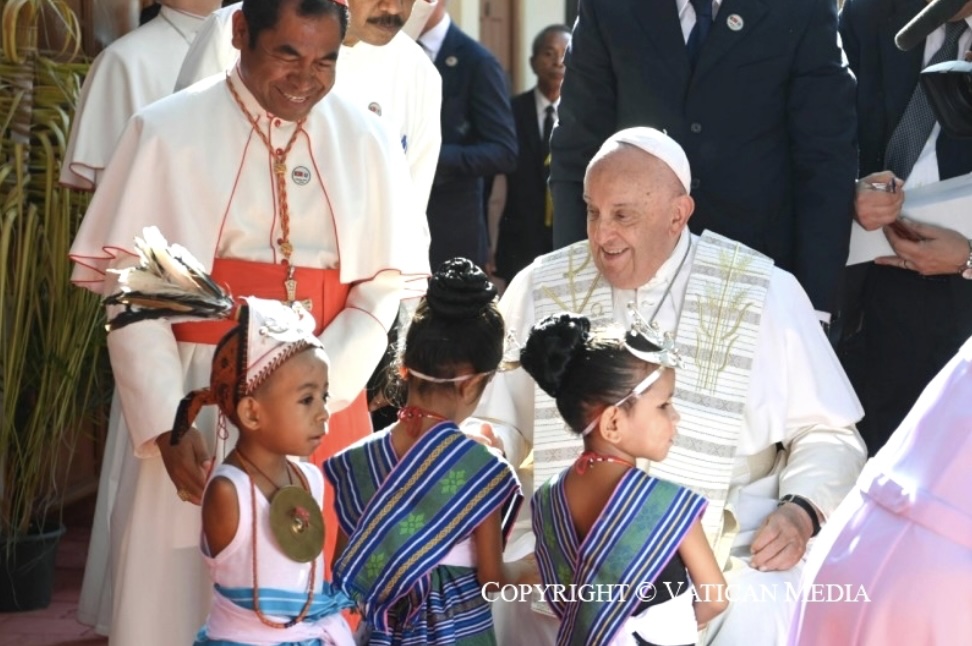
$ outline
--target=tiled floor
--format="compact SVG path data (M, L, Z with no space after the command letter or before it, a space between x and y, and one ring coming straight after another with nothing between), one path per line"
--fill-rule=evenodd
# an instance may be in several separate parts
M65 520L68 530L60 542L56 563L55 586L51 604L47 609L17 613L0 613L0 646L107 646L107 639L99 636L90 628L79 624L76 619L77 603L80 591L88 543L90 520L90 510L94 501L85 501L65 511Z

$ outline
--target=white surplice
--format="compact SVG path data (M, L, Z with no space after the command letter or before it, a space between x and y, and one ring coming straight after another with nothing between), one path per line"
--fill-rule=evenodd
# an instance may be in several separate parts
M137 110L171 93L172 85L191 42L205 18L162 6L158 16L148 23L113 42L96 58L86 76L75 112L59 179L60 183L82 190L95 189L128 120ZM99 490L110 493L99 497L95 510L84 580L79 600L78 620L106 635L110 624L111 605L110 588L104 584L108 565L109 519L120 477L120 455L126 450L116 429L109 429L99 482Z
M794 604L785 600L785 583L798 584L801 566L782 573L761 573L748 567L749 546L760 524L776 507L780 495L797 494L809 499L827 517L852 486L864 463L867 451L854 425L864 412L815 316L808 298L791 273L773 268L764 306L728 502L741 526L732 549L732 571L726 577L736 590L751 585L777 586L781 603L737 603L710 625L709 643L732 645L740 643L769 644L786 637L786 626ZM488 387L474 417L489 420L502 440L508 460L515 465L522 464L532 450L535 384L524 370L499 373ZM682 270L677 271L690 240L685 232L670 257L651 280L636 290L612 290L614 321L626 327L631 323L625 306L632 301L649 321L653 315L662 330L675 331L685 294L697 244L693 244ZM494 603L497 636L530 634L533 645L554 644L557 620L531 612L528 603ZM508 328L524 344L535 321L533 273L538 261L518 273L499 302ZM524 506L505 555L511 561L533 550L528 505ZM533 491L532 458L517 471L525 490ZM774 447L779 442L789 451L785 466L774 465Z
M113 288L109 268L132 262L133 239L146 225L157 225L168 241L181 243L209 269L214 256L266 262L281 262L274 241L280 233L271 156L230 94L226 78L218 77L153 104L130 120L71 249L75 282L104 295ZM414 209L409 174L398 144L375 119L332 90L312 111L287 158L287 195L295 265L339 269L341 282L352 285L345 308L320 335L332 360L332 410L338 410L360 392L386 346L386 335L411 278L428 275L428 229L423 215ZM211 586L199 553L200 508L178 500L153 439L170 428L179 401L188 391L208 385L213 346L176 342L167 322L143 322L109 334L108 343L122 414L112 420L127 442L111 524L112 644L154 646L191 643L210 606ZM234 86L275 147L285 147L297 125L265 114L233 71ZM196 423L218 460L235 441L235 432L226 440L217 440L215 410L204 410Z
M441 145L440 111L441 107L441 77L433 64L413 39L401 31L386 46L378 47L360 42L351 47L341 46L338 60L335 87L362 108L378 114L384 123L401 141L414 183L414 194L417 206L425 212L435 173ZM185 58L174 89L179 90L231 67L239 59L239 51L232 46L232 17L241 5L234 4L216 11L206 21ZM418 0L415 5L430 5L423 0Z
M83 190L94 190L113 152L128 119L139 109L170 94L182 61L205 18L178 11L163 5L157 17L115 41L98 55L86 76L76 110L60 175L60 183Z

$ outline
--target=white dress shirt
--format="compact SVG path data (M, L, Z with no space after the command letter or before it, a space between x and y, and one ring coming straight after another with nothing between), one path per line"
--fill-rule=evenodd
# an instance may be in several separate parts
M434 63L446 37L450 25L452 21L448 14L444 14L442 20L434 27L419 37L418 42Z
M555 127L558 121L558 113L560 100L559 96L556 101L552 102L540 91L539 87L534 87L534 93L535 103L537 112L538 126L542 139L544 131L544 122L546 118L546 111L547 107L552 105L554 109L553 113L554 125Z
M676 0L677 9L684 40L687 44L691 32L694 27L696 20L696 14L694 8L689 0ZM714 18L716 16L721 5L722 0L712 0L712 12Z

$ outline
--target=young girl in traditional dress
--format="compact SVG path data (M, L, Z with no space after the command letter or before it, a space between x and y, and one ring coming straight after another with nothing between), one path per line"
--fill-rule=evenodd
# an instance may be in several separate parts
M543 485L533 497L533 527L537 539L536 556L544 584L559 584L602 592L582 602L547 594L548 603L561 620L557 645L649 644L662 646L695 644L698 629L726 608L725 582L699 522L706 500L689 490L652 477L636 467L636 459L664 460L675 437L679 417L671 401L679 359L672 340L639 320L628 335L611 327L592 333L588 319L567 313L548 317L534 326L521 353L521 365L556 402L559 412L571 430L584 436L584 451L570 467Z
M373 644L495 644L490 607L482 593L483 586L516 580L516 573L505 571L502 562L504 528L510 527L520 500L520 487L509 463L460 433L457 425L471 414L503 356L504 323L495 303L496 291L483 272L467 259L455 259L444 264L434 275L406 333L400 367L407 389L407 399L395 424L324 462L325 475L334 487L344 549L335 562L334 581L359 602Z

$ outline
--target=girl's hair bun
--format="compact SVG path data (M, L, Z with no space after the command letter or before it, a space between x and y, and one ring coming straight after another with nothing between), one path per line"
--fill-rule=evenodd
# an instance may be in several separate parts
M533 326L520 357L521 364L543 390L552 397L556 398L574 361L585 353L591 326L589 319L579 315L570 313L561 313L548 316Z
M471 261L465 258L454 258L443 263L433 275L429 283L426 300L430 309L435 315L455 319L468 319L477 317L495 300L497 293L496 287L489 281L485 273Z

